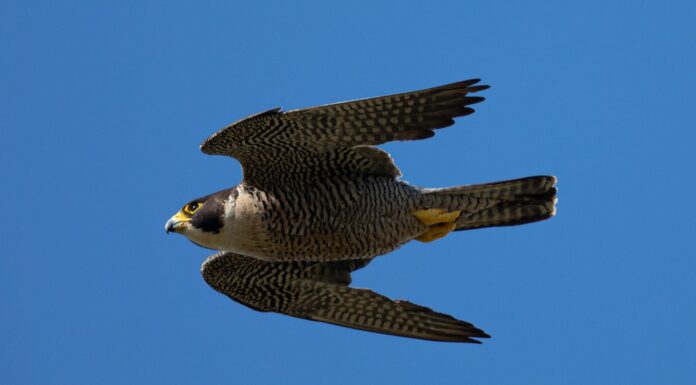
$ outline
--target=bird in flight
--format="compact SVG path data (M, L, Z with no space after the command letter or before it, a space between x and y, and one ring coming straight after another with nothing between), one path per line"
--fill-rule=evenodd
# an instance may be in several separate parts
M401 173L388 153L373 146L392 141L418 140L433 137L434 130L454 125L454 119L475 112L470 106L483 101L483 97L471 95L490 88L474 79L423 90L283 112L278 108L247 117L220 130L204 141L200 147L205 154L232 156L242 164L243 179L240 185L190 201L166 223L165 230L182 234L197 245L220 251L203 262L202 271L205 281L216 290L251 308L375 332L436 341L473 342L490 336L471 324L406 301L395 301L367 289L349 288L351 272L365 266L373 258L390 252L412 240L430 242L456 231L487 227L517 225L547 219L555 214L556 178L552 176L536 176L499 182L442 188L420 188L400 180Z

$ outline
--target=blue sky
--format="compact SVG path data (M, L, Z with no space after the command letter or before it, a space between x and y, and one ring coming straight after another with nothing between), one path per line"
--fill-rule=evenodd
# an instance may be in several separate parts
M336 6L320 2L47 2L3 1L0 5L0 110L3 219L0 223L0 384L180 384L435 383L510 384L692 384L696 381L695 226L691 196L696 186L694 174L696 58L693 2L621 1L545 2L345 2ZM237 161L200 154L198 144L217 129L244 116L274 107L294 108L429 87L478 76L492 86L477 111L428 141L386 144L409 182L430 187L482 182L548 173L559 177L559 215L545 223L458 233L431 244L410 244L353 275L355 285L425 305L475 323L494 337L480 346L423 342L367 333L252 311L209 289L199 275L199 265L210 252L163 231L163 223L188 199L237 184L242 176Z

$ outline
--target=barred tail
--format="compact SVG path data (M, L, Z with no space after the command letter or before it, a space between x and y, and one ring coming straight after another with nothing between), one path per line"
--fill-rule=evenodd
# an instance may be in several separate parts
M556 178L552 176L535 176L500 182L436 189L429 189L425 190L426 203L429 207L445 209L449 211L460 210L461 213L454 223L456 224L455 231L495 226L507 226L523 224L547 219L555 214L556 192Z

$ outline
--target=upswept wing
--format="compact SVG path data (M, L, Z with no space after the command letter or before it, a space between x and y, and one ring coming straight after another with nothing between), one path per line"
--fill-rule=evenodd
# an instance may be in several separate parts
M303 262L283 263L263 261L253 258L227 252L222 252L207 258L201 269L205 281L217 291L240 303L258 311L275 312L315 321L319 321L356 329L411 338L439 341L481 343L476 338L489 338L487 334L469 323L406 301L393 300L367 289L359 289L347 287L351 282L350 273L366 265L370 260L344 261L323 263Z
M451 126L455 118L473 113L472 104L481 102L485 98L469 95L487 89L488 85L477 85L480 79L473 79L423 90L283 112L278 108L248 117L232 124L215 133L201 144L201 149L205 154L230 156L239 160L244 170L245 181L249 183L268 183L293 173L307 174L320 173L324 175L332 170L338 173L353 173L399 177L399 171L385 152L369 147L361 153L354 151L355 147L376 145L391 141L419 140L432 137L435 129ZM376 168L372 163L374 158L379 164Z

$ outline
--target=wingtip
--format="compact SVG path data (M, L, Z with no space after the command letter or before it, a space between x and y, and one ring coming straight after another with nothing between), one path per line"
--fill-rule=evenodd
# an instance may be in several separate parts
M487 339L492 338L487 334L483 332L479 334L473 335L469 335L465 337L462 337L458 339L451 340L450 342L459 342L468 343L479 344L483 344L483 341L478 340L481 339Z
M474 336L477 338L483 338L490 339L491 337L492 336L483 331L479 329L480 333L481 334Z
M460 84L466 86L467 88L474 89L469 92L474 92L484 90L490 88L490 85L484 84L476 84L478 83L483 79L479 78L473 78L475 79L471 79L460 82Z
M470 93L474 93L485 90L486 90L492 87L489 85L478 85L476 86L468 87L467 90Z
M440 87L434 88L436 89L464 94L470 94L475 93L489 89L491 85L483 84L476 84L482 80L477 78L478 79L474 79L466 80L445 85Z
M485 102L485 97L479 96L468 96L464 98L464 101L465 105L471 105L483 102L484 100Z
M491 336L482 330L474 327L473 329L468 332L472 333L468 336L474 343L482 344L482 341L477 340L478 338L487 339L491 338Z

